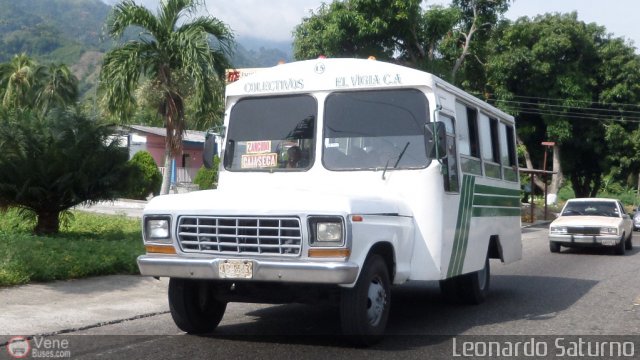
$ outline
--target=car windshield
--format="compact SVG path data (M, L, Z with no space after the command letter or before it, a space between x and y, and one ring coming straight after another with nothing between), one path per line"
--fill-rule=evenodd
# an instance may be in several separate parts
M561 216L595 216L616 217L620 216L617 206L614 202L598 201L576 201L572 202L568 202L562 212Z

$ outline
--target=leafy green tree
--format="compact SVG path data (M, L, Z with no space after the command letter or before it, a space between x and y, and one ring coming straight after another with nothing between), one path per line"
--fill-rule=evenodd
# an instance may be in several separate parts
M323 4L316 12L312 12L311 16L303 19L302 23L297 26L294 32L294 57L298 59L316 58L321 55L336 57L352 56L365 58L371 56L386 60L396 57L401 57L417 63L420 58L424 57L425 52L421 42L421 13L419 0L402 1L394 0L348 0L346 1L334 1L329 5Z
M129 161L130 172L125 193L125 197L133 199L144 200L151 194L155 195L159 194L162 181L162 176L151 154L147 151L137 151Z
M363 57L374 56L381 59L392 59L398 51L409 57L418 58L423 51L418 38L419 34L420 0L405 1L389 0L348 0L346 1L334 1L328 5L323 3L321 7L309 17L303 19L302 23L297 26L294 33L294 56L298 59L315 58L321 55L336 57L348 56Z
M72 207L82 203L89 203L116 198L121 191L127 175L126 163L128 155L127 151L111 138L111 130L106 126L75 112L55 110L44 116L35 111L19 109L15 110L0 110L0 193L0 208L17 207L25 216L32 215L37 216L37 222L34 230L35 234L54 234L59 231L60 217Z
M577 196L595 196L602 184L602 177L611 166L611 155L622 151L606 141L607 128L620 121L624 122L625 110L619 103L637 103L639 99L638 76L639 61L632 49L619 39L611 39L603 27L578 21L576 13L566 14L548 14L531 19L523 18L501 27L491 43L493 55L487 63L487 84L486 93L491 93L499 100L497 104L517 115L518 134L531 155L528 167L542 168L543 141L555 141L552 161L554 173L549 192L557 195L566 174ZM627 122L623 127L629 133L638 125ZM616 131L611 127L608 136L616 137Z
M488 40L490 31L508 7L509 0L456 0L450 7L434 6L423 11L419 0L345 0L324 4L294 29L294 56L298 59L315 58L322 55L333 57L351 56L365 58L372 55L381 60L394 60L412 67L424 69L449 79L454 79L457 72L462 68L466 58L473 53L476 65L480 64L478 58L483 45L472 39Z
M160 95L157 111L164 119L166 130L166 161L161 194L168 194L172 160L181 154L183 133L187 127L185 119L185 95L182 91L177 76L188 76L188 81L192 89L193 103L199 114L209 114L219 101L223 86L224 71L228 66L227 58L233 41L231 32L224 23L213 17L198 17L190 20L186 15L194 15L201 0L167 0L162 2L156 17L147 9L131 0L125 0L116 5L107 23L107 31L111 37L119 39L127 28L138 27L142 32L137 40L129 41L108 52L104 58L99 85L102 94L106 97L108 109L118 116L128 119L135 110L135 101L133 93L143 79L152 81Z
M460 20L455 30L455 47L448 47L449 55L456 58L452 68L450 80L455 83L457 74L462 67L469 55L475 55L475 64L478 65L480 57L485 58L487 54L482 54L481 50L490 37L492 28L496 25L499 19L508 9L510 0L453 0L452 5L453 8L459 9L461 15ZM474 73L482 73L477 66L470 65Z

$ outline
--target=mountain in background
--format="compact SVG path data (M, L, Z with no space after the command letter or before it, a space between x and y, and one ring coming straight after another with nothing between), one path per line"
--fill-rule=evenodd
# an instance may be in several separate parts
M99 69L104 54L114 43L104 35L104 25L113 4L120 2L111 0L0 0L0 63L10 61L15 54L25 53L43 63L63 63L68 65L79 79L82 94L90 93L95 86ZM231 61L235 68L275 66L280 60L292 61L291 43L273 42L252 38L238 38L235 51Z
M268 67L277 65L281 61L289 62L293 59L292 54L292 44L289 42L278 42L254 38L243 37L236 39L237 47L232 58L232 63L236 68L257 67Z

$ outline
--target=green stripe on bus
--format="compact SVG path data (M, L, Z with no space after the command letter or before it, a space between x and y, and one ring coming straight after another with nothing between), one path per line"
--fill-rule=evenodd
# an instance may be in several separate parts
M488 207L473 207L473 217L483 217L506 216L521 216L521 208L510 208Z
M464 175L462 181L458 212L451 256L448 267L447 273L447 277L459 276L462 272L468 244L471 218L476 217L517 216L521 216L520 203L520 190L512 189L491 186L475 184L476 176Z
M520 197L510 197L480 194L476 193L474 196L474 200L473 202L474 206L478 205L485 206L514 207L520 208Z
M447 276L450 277L458 275L461 273L465 255L466 255L466 250L469 232L470 222L473 207L473 197L475 181L475 177L466 175L464 175L463 178L455 233L451 257L448 268Z
M516 189L511 189L491 186L483 185L476 185L475 190L475 194L481 194L500 195L507 196L520 197L520 190Z

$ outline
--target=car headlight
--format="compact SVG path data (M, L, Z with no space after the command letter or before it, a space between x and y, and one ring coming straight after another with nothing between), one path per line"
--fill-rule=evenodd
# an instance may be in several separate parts
M602 234L613 235L617 235L618 233L618 229L614 227L603 227L600 229L600 233Z
M310 245L316 247L336 247L344 245L344 223L341 217L313 217L309 219L310 239Z
M551 226L550 229L550 233L553 234L566 234L568 233L567 228L566 226Z
M150 241L155 242L165 240L170 240L170 217L145 217L144 228L144 233L145 241Z

